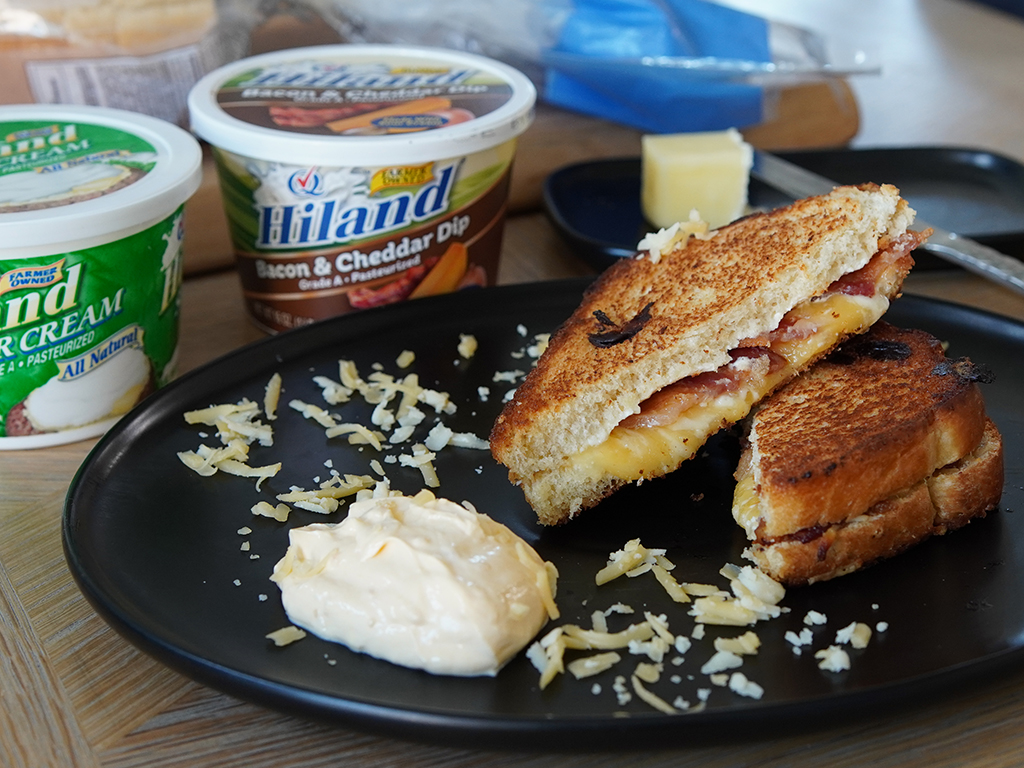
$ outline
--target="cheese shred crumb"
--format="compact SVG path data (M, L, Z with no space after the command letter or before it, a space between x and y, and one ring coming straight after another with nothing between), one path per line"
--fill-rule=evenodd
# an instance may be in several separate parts
M651 706L666 714L677 714L678 711L671 705L663 699L644 687L640 679L635 674L631 676L631 681L633 689L639 698Z
M280 522L286 522L291 511L287 504L281 503L275 506L265 501L260 501L251 508L252 514L266 517L274 519Z
M465 359L469 359L473 357L477 351L478 345L477 339L472 334L460 334L460 340L458 346L458 353Z
M276 646L281 647L288 645L304 638L307 633L303 630L297 627L289 625L266 635L266 638L272 641Z
M607 652L577 659L567 665L568 670L577 680L596 675L609 669L621 660L621 656L613 651Z
M277 417L276 412L282 388L282 380L281 375L275 372L271 377L265 388L264 405L264 410L268 420L275 420Z
M820 650L815 653L815 658L820 660L818 666L822 670L833 672L839 672L850 669L850 658L846 651L836 645L831 645L826 648Z

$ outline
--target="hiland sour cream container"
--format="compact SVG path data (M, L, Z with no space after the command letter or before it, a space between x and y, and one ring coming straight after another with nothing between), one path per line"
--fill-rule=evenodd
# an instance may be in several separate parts
M182 278L182 209L201 181L201 152L198 142L184 130L160 120L130 112L86 106L28 105L0 107L0 449L34 448L76 441L101 434L141 399L174 376L179 320L179 289Z
M285 50L241 60L210 73L194 86L188 99L192 131L213 146L246 305L256 325L277 332L357 309L495 283L516 137L531 123L536 91L523 73L484 57L445 50L391 46L336 45Z

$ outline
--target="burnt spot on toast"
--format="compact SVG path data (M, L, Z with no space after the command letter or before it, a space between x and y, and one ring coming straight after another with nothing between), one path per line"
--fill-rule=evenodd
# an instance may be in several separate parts
M854 363L859 357L867 357L880 362L891 362L908 359L912 353L911 347L906 343L894 340L865 337L858 337L843 344L830 358L830 362L842 365L848 365Z
M952 375L964 382L971 382L987 384L993 383L995 379L994 372L986 366L974 363L969 358L959 358L955 360L945 360L935 366L932 373L938 376Z
M607 348L623 342L631 338L644 328L651 318L650 310L654 302L649 302L630 320L621 325L617 324L603 310L597 309L592 313L599 325L599 330L588 335L590 343L594 346L600 348Z

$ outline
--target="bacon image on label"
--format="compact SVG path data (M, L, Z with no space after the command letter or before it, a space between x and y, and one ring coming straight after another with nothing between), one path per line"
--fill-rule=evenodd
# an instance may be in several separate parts
M352 117L384 107L389 107L399 102L357 103L325 108L312 108L296 106L271 106L268 111L270 116L274 123L280 126L297 128L306 127L317 127L325 125L330 122Z
M418 298L452 292L462 287L486 284L486 273L480 275L481 267L468 263L468 250L462 242L453 242L441 257L428 257L422 265L408 269L397 279L379 288L360 287L348 292L349 302L354 308L363 309L396 302L408 298Z
M434 258L428 260L425 264L408 269L398 278L379 288L362 287L354 289L348 293L349 302L354 309L365 309L397 302L409 297L415 287L424 277L432 265L438 260Z

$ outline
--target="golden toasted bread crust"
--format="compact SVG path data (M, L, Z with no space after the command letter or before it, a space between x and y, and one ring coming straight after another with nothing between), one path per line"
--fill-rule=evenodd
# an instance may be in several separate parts
M839 350L766 400L752 420L748 439L752 460L742 465L752 470L764 520L758 531L759 538L773 538L814 526L844 522L971 452L980 441L985 421L984 403L969 361L947 361L938 340L924 332L901 330L881 321L867 333L844 344Z
M874 506L865 513L849 520L820 530L808 531L804 536L785 538L769 543L755 541L745 554L774 579L790 587L831 579L857 570L897 554L927 538L960 527L976 517L983 517L998 505L1003 487L1003 451L1001 437L993 422L986 420L982 439L975 450L959 461Z
M936 510L933 532L940 534L962 527L972 519L998 506L1001 497L1004 481L1004 463L1002 438L993 422L987 421L982 440L974 451L962 461L939 470L928 481L929 492Z
M494 457L509 468L510 481L520 484L543 522L563 522L579 509L582 499L590 503L617 487L617 478L583 479L578 487L550 497L551 488L557 491L573 455L605 441L615 426L653 393L682 378L720 368L741 340L756 338L775 328L785 313L804 300L824 292L838 277L863 267L879 249L880 241L904 234L914 214L892 185L838 188L830 194L797 202L788 208L749 217L716 231L710 239L694 239L654 260L647 254L623 260L604 273L588 290L580 306L553 336L548 348L495 423L489 440ZM597 345L589 337L611 330L611 344ZM536 480L550 488L530 488Z

